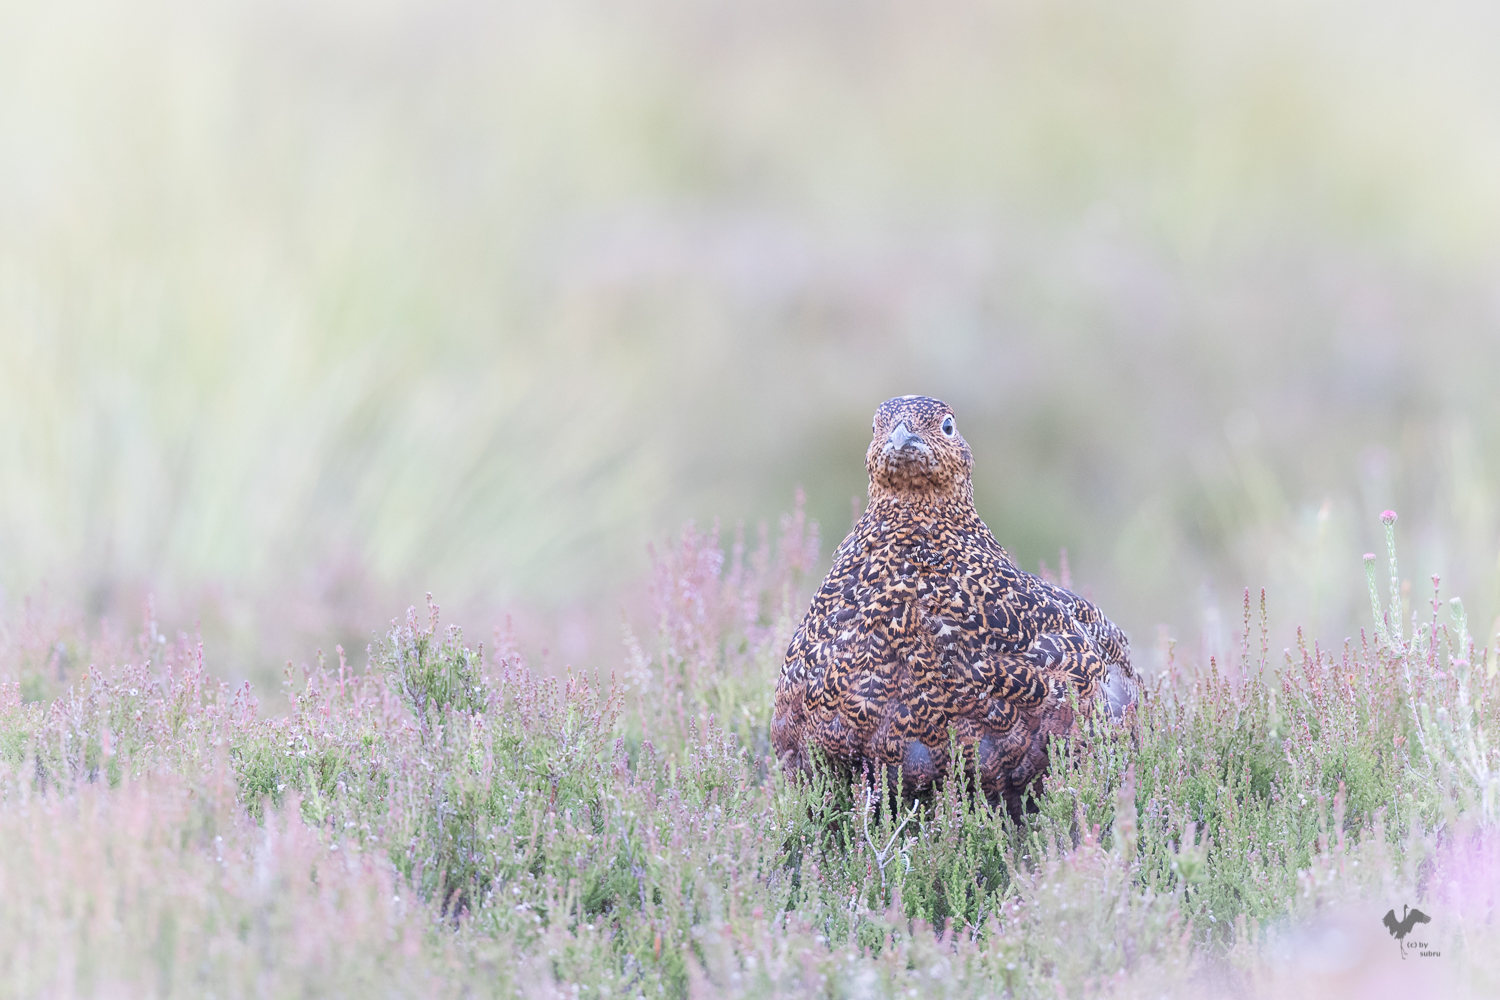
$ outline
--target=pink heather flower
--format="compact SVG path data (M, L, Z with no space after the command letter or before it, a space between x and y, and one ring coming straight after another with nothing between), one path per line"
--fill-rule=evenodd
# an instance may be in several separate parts
M1365 553L1363 557L1365 562L1372 562L1376 559L1376 555L1373 553Z
M1386 510L1381 515L1381 520L1384 525L1389 526L1395 523L1397 519L1397 515L1395 511L1391 510Z

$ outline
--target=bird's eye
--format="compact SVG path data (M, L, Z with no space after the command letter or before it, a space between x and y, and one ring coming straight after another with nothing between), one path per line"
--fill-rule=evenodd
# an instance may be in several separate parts
M955 425L953 417L950 415L944 418L941 427L942 432L945 436L952 437L955 433Z

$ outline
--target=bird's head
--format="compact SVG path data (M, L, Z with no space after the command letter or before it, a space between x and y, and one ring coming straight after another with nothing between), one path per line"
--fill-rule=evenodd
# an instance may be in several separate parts
M872 499L886 494L914 498L939 499L951 496L972 497L971 477L972 457L970 450L957 428L951 408L939 400L922 396L904 396L888 400L877 409L872 424L872 441L867 452L867 467L870 477Z

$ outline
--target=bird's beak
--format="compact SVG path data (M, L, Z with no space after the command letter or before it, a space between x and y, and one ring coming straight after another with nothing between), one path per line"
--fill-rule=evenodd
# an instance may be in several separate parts
M904 422L900 422L888 435L888 446L891 450L899 451L912 441L919 440L919 435L912 433Z

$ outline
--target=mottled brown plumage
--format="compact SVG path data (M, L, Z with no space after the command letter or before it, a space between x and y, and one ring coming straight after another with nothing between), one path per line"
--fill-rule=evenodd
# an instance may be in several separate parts
M1071 686L1080 705L1093 705L1099 697L1116 717L1139 695L1125 636L1093 603L1019 568L975 511L971 481L972 455L944 402L911 395L887 401L876 411L867 458L871 503L833 556L833 566L789 645L776 692L772 744L790 768L806 770L814 747L855 769L900 768L908 792L918 792L945 775L952 729L989 800L1020 815L1023 792L1046 770L1048 739L1071 731L1075 717L1066 693Z

